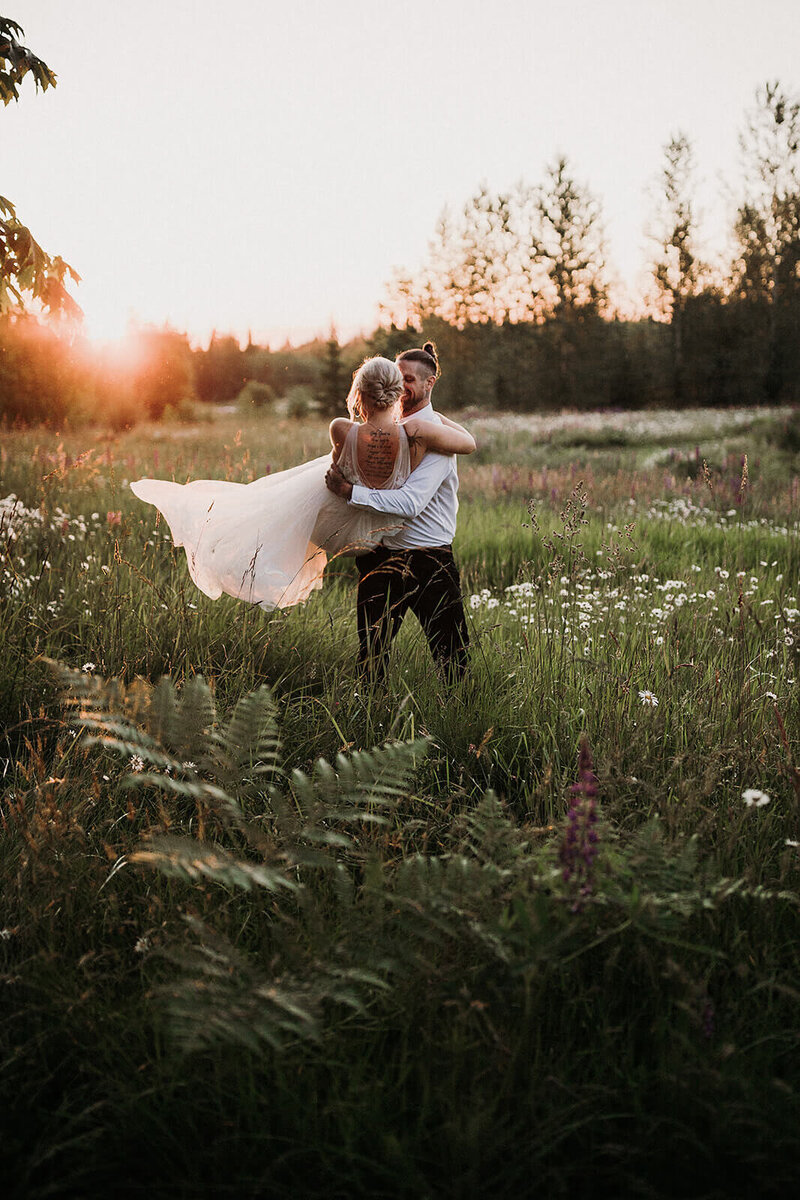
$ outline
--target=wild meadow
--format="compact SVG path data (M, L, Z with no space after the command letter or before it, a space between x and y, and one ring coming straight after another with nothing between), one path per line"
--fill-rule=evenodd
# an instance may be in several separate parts
M800 433L796 409L753 409L529 416L465 413L480 450L463 464L457 545L472 645L469 678L450 689L436 675L418 625L407 617L383 689L366 690L355 675L355 572L347 559L332 562L326 587L301 608L271 613L198 593L154 510L136 501L127 484L138 477L254 479L325 451L324 423L228 412L208 420L106 432L3 431L0 449L0 802L3 1164L14 1197L133 1195L262 1197L784 1196L796 1178L800 1144Z

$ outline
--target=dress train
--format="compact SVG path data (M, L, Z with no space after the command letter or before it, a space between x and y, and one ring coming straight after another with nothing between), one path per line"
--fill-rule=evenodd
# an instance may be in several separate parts
M175 546L184 546L190 575L197 587L212 600L226 594L257 604L266 610L293 606L306 600L312 591L321 587L324 568L331 557L372 549L384 535L401 527L396 518L367 509L355 508L328 490L324 481L332 457L327 454L296 467L244 484L213 480L198 480L186 484L142 478L129 486L137 497L159 509L168 523ZM348 433L338 464L350 482L361 483L356 446L357 426ZM384 486L401 486L411 470L407 438L401 436L395 468Z

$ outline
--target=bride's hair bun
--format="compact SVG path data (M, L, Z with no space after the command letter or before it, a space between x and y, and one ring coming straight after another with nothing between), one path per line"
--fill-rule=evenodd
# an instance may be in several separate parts
M387 409L397 402L402 392L403 384L401 372L395 363L388 359L377 356L364 361L354 374L353 381L347 401L348 410L352 418L366 419L370 412Z

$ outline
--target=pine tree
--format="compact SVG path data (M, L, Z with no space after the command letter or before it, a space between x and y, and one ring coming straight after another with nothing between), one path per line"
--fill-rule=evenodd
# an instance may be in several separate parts
M664 146L664 162L658 177L659 196L656 227L651 236L658 248L652 267L658 305L661 315L669 319L671 330L671 367L673 396L678 403L683 398L685 389L685 333L687 306L700 289L705 268L696 254L696 220L692 194L694 171L692 148L686 135L679 131Z
M764 390L769 398L796 398L798 367L797 341L800 334L800 115L800 99L789 97L777 81L765 84L757 93L757 105L749 114L740 142L745 167L746 197L738 212L734 231L739 250L731 275L736 296L753 304L763 315L765 334Z
M329 339L326 344L326 352L321 375L321 383L318 399L321 411L331 417L344 415L345 402L347 391L344 371L341 358L341 349L335 329L332 325Z

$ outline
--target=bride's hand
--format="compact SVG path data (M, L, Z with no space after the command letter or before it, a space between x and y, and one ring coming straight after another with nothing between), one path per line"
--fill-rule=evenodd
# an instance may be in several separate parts
M325 482L328 489L336 495L346 500L350 500L352 493L352 484L347 480L338 467L337 463L332 463L327 472L325 478Z

